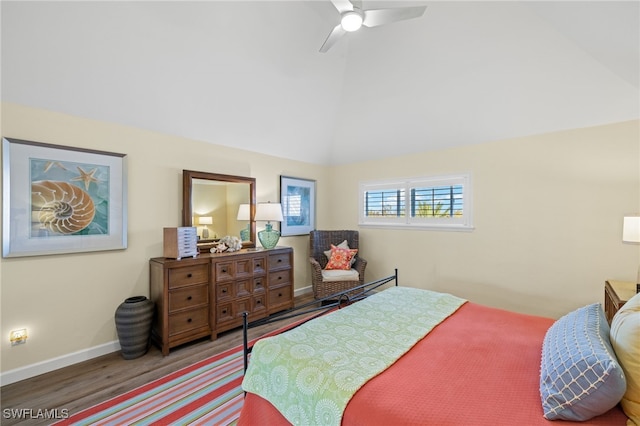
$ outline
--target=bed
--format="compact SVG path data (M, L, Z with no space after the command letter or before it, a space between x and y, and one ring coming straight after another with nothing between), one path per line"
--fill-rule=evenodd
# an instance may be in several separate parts
M601 373L608 386L587 391L588 396L576 404L582 406L565 408L567 401L556 402L557 395L551 395L541 402L541 388L549 384L542 370L559 368L552 359L545 366L545 349L553 359L555 347L548 340L558 336L548 336L560 321L496 309L453 297L453 308L436 319L423 318L422 313L437 310L432 306L417 308L412 305L406 310L388 306L390 301L408 296L406 307L422 296L416 292L402 297L396 274L363 286L359 297L349 298L342 294L331 296L342 309L329 305L331 312L277 336L258 341L252 351L245 343L248 365L243 384L246 394L238 425L336 424L355 425L537 425L569 424L562 416L590 417L581 424L614 426L626 424L627 418L617 402L622 398L624 379L615 362ZM312 365L324 369L336 359L320 352L321 348L306 348L318 331L332 327L331 321L322 325L314 324L363 304L359 316L374 309L368 304L391 291L385 301L378 300L378 305L399 315L404 321L409 313L424 322L433 321L426 333L414 342L409 338L399 338L373 334L372 339L380 344L360 349L372 358L380 359L378 348L398 339L406 346L389 365L378 366L374 370L347 376L349 380L358 378L347 386L335 379L340 373L317 374L305 382L307 376L299 371L282 371L295 363L294 358L303 358L300 369ZM338 394L333 381L340 388L355 388L346 400L338 415L328 413L326 396ZM286 340L295 340L302 348L289 360L272 348L282 346ZM316 392L318 387L324 389L314 402L309 402L306 393ZM443 303L439 293L427 295L438 305ZM334 341L319 341L319 347L330 346L333 354ZM598 311L594 304L588 314L580 313L577 320ZM272 359L279 359L284 366L270 367ZM564 325L570 328L575 326L576 317ZM367 362L354 358L353 363L363 364ZM352 344L351 352L358 352L357 345ZM341 404L331 400L331 409ZM370 329L369 325L363 325L361 331ZM549 373L555 381L556 370ZM395 285L386 289L390 280ZM282 395L274 399L274 392ZM374 318L382 313L372 313ZM384 318L383 327L389 322ZM341 322L333 330L343 326ZM275 337L283 340L271 341ZM563 330L570 335L574 332Z

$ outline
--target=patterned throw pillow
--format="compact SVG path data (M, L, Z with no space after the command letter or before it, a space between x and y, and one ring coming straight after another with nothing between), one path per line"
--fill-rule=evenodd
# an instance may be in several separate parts
M358 250L356 249L343 249L331 244L331 256L325 268L325 269L330 270L349 270L351 267L351 259L354 257Z
M540 391L544 417L549 420L559 420L586 421L611 409L621 400L626 388L626 380L622 369L617 360L609 340L609 327L600 304L592 304L572 312L559 319L548 329L543 342L540 375Z
M339 248L346 249L350 249L347 240L343 240L339 245L336 246ZM331 250L328 250L324 251L324 253L328 261L331 257ZM356 256L354 255L351 260L350 263L351 267L356 261Z

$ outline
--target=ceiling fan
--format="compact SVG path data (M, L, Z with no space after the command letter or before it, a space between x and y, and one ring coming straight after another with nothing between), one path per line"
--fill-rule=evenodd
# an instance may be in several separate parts
M357 31L363 25L367 27L373 27L389 23L416 18L422 16L426 10L426 6L403 7L382 9L376 9L362 10L362 0L331 0L331 1L340 14L341 18L340 22L331 32L321 47L320 52L326 52L343 36L348 32Z

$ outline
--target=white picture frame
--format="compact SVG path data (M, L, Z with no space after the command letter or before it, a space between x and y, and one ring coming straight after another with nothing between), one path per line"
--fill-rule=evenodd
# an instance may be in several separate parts
M280 189L280 199L283 212L283 220L281 223L281 236L307 235L310 231L315 229L315 217L316 181L314 180L285 176L281 176Z
M3 138L3 225L2 229L3 257L19 257L108 250L127 249L127 184L126 155L122 154L8 138Z

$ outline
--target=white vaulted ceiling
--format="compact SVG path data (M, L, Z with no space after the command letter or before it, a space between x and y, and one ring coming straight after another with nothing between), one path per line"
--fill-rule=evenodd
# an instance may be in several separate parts
M363 1L364 8L373 8L427 4L427 11L421 18L353 32L324 54L317 51L338 20L337 10L328 1L212 1L2 2L2 100L284 157L322 164L339 164L639 118L640 32L640 5L639 1L493 2Z

